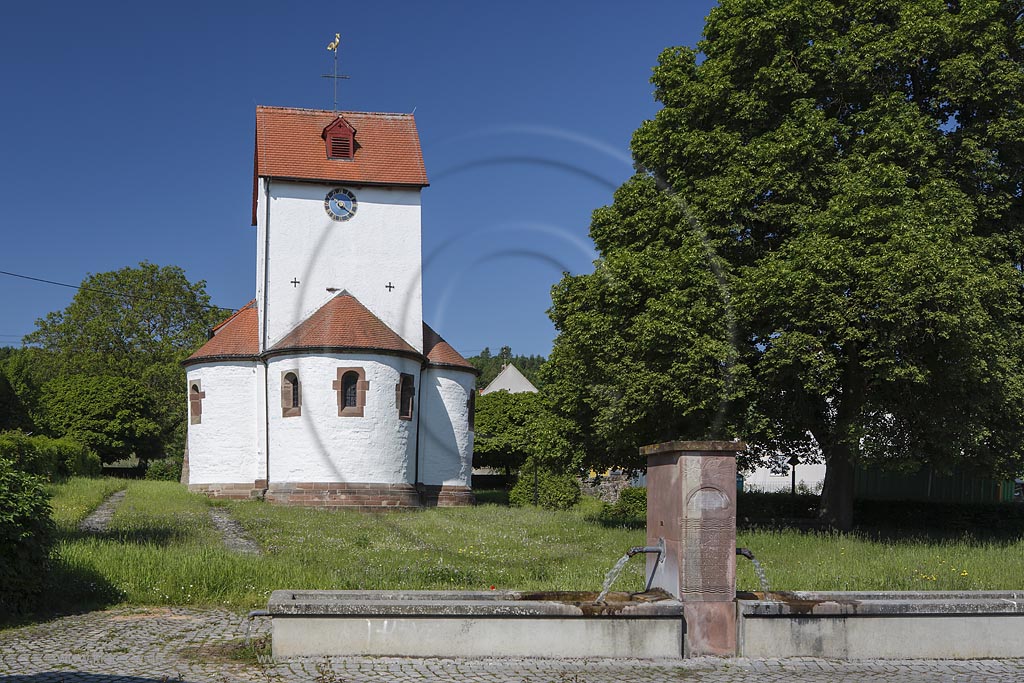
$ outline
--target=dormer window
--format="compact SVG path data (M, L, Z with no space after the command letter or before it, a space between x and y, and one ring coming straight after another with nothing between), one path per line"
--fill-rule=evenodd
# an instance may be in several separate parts
M327 159L352 159L355 151L355 130L343 117L339 116L323 130L326 149Z

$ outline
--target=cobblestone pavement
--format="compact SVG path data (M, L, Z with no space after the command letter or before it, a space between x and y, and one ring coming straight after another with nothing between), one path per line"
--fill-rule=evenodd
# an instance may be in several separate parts
M82 532L101 533L106 530L117 508L125 498L126 494L125 489L114 493L104 501L90 514L80 523L79 528Z
M211 507L209 511L211 522L221 535L225 546L230 550L241 553L250 554L260 554L260 549L258 545L245 531L241 524L231 516L227 509L219 507Z
M293 660L283 663L244 657L239 650L245 636L246 617L224 611L175 608L137 608L104 611L66 617L50 622L0 631L0 680L4 683L158 683L174 681L224 683L237 681L343 683L398 681L470 681L476 683L594 683L675 681L705 683L760 682L826 682L957 683L1024 681L1024 660L924 661L890 661L842 662L812 659L768 660L699 658L687 660L630 661L610 660L342 658ZM266 642L269 620L258 617L252 625L255 642Z

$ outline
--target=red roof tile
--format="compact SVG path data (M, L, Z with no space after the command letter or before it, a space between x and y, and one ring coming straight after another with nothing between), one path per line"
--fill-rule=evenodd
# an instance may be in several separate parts
M424 354L420 354L350 294L343 293L333 298L276 344L270 352L300 349L364 349L368 351L391 351L426 359L432 365L462 369L472 372L479 372L450 345L424 322ZM258 316L255 298L214 328L214 336L186 360L184 364L213 360L237 358L256 358L259 354Z
M346 112L258 106L256 112L256 135L254 169L254 196L257 176L365 184L424 186L429 185L413 114ZM325 128L336 120L340 115L356 130L355 137L356 146L352 159L328 159L323 134Z
M342 293L333 298L276 344L270 352L285 350L308 348L336 348L393 351L422 357L417 351L350 294Z
M187 359L186 363L202 359L211 358L252 357L259 354L258 315L254 299L213 329L214 336Z
M467 369L478 373L477 369L464 358L437 333L424 322L423 326L424 342L424 352L429 362L435 365L449 366Z

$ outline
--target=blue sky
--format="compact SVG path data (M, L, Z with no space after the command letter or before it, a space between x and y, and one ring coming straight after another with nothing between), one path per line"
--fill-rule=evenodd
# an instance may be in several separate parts
M565 272L590 272L595 254L587 233L591 210L610 202L613 190L631 175L628 144L634 128L657 111L648 77L661 49L696 44L712 1L674 2L359 3L333 2L20 3L5 7L0 32L3 105L0 109L1 270L76 284L89 274L147 261L182 266L191 280L205 280L214 304L235 308L252 298L255 288L255 229L249 226L255 104L331 108L330 53L324 48L336 31L342 34L340 95L340 109L415 112L431 186L423 193L424 318L465 355L509 344L515 353L548 355L555 332L547 316L551 285ZM68 305L74 290L0 276L0 345L17 345L39 317Z

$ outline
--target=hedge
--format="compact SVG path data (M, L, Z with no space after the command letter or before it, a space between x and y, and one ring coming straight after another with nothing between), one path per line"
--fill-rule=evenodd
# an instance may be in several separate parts
M71 476L95 476L101 474L101 461L97 454L86 446L70 438L52 438L40 435L27 435L19 431L0 432L0 457L8 460L18 469L26 473L43 477L49 481L61 480Z
M0 458L0 558L4 558L0 565L0 614L29 612L38 601L48 568L55 528L52 520L48 496L40 479L19 470L11 460Z
M145 475L145 479L152 480L180 481L183 467L183 456L178 456L149 461Z
M534 504L536 487L536 504L543 508L553 510L565 510L574 506L581 498L579 483L576 478L570 475L551 471L542 467L538 468L528 461L521 470L519 478L509 495L509 501L512 506L522 507Z

